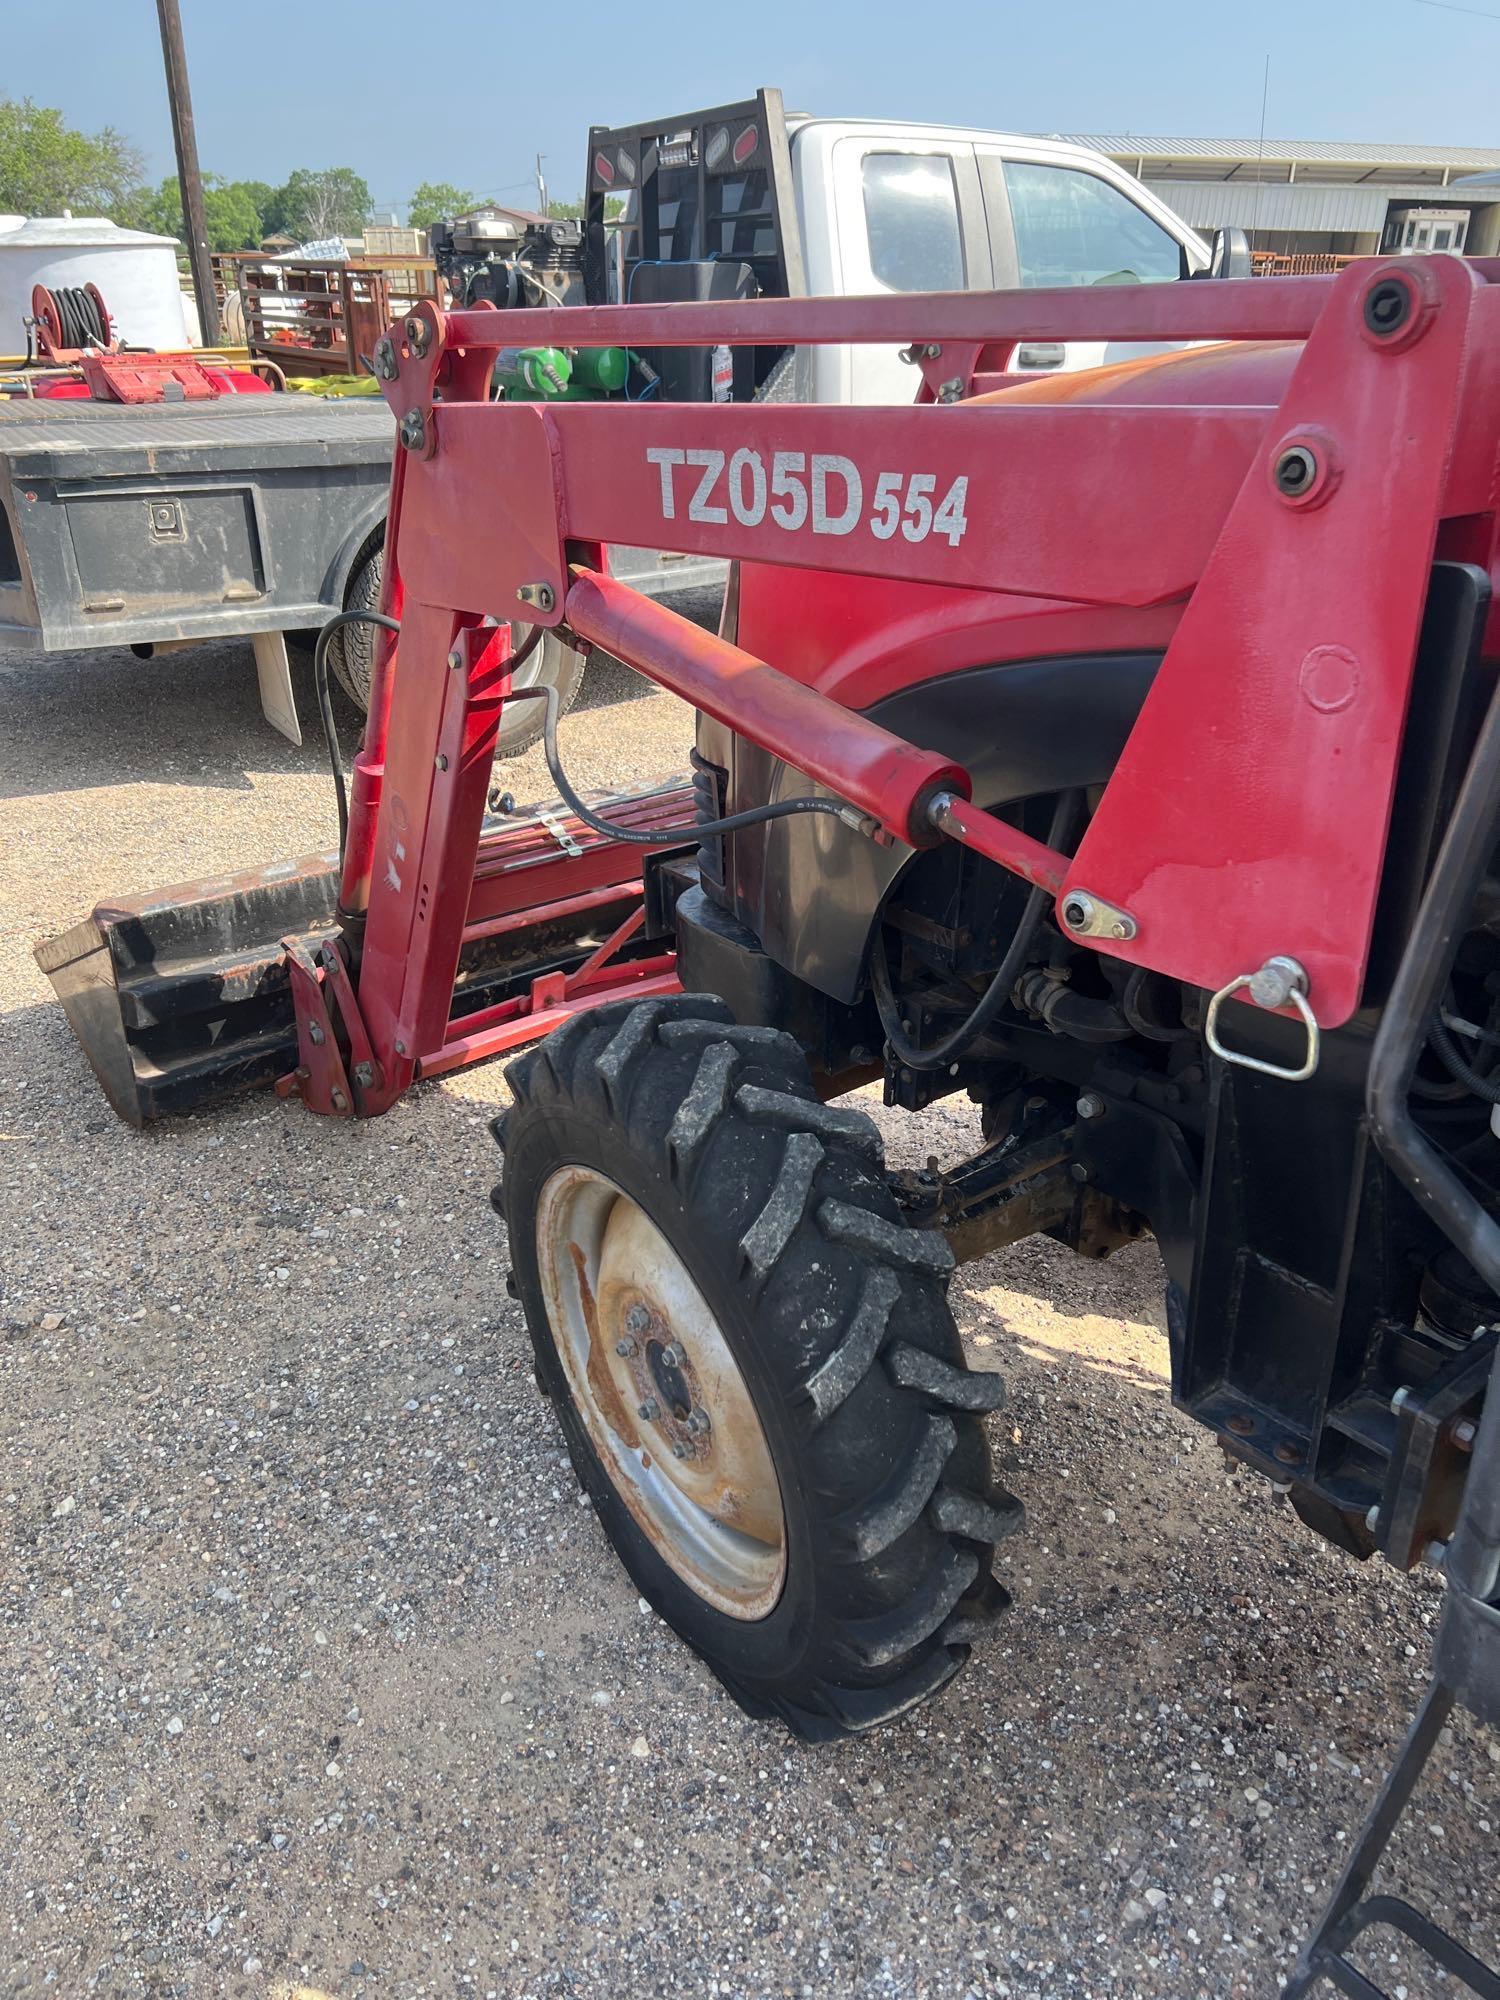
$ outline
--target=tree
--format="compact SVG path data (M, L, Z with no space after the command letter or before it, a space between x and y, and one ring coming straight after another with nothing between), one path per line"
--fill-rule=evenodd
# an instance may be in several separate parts
M581 195L571 200L552 200L547 203L546 215L552 219L583 219L585 212L585 199ZM606 195L604 205L605 219L613 220L624 214L627 206L625 198L615 195Z
M235 184L240 188L253 204L258 218L260 237L281 232L283 224L281 209L281 190L263 181L245 180Z
M112 213L140 181L144 163L138 150L111 126L89 136L67 125L58 109L38 106L30 99L0 98L0 210L33 215L59 214L64 208L90 213Z
M295 169L279 192L282 228L301 242L313 241L328 237L360 234L372 202L366 181L347 167L319 170Z
M408 226L415 228L427 228L433 223L467 213L477 205L479 197L461 190L449 183L431 183L423 182L413 191L408 203Z
M263 233L261 216L252 191L255 184L229 182L218 176L206 175L203 181L205 222L210 249L216 252L258 248ZM115 219L134 227L184 240L186 236L179 182L171 176L154 189L140 188L115 209Z

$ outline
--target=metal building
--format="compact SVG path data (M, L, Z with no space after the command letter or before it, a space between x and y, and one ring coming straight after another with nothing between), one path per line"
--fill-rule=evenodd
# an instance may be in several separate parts
M1348 256L1395 250L1448 250L1483 256L1500 252L1500 186L1455 187L1466 176L1500 171L1500 150L1482 147L1424 146L1325 141L1240 140L1110 134L1083 136L1073 142L1096 148L1133 172L1205 235L1220 227L1238 226L1250 233L1252 249L1265 257Z

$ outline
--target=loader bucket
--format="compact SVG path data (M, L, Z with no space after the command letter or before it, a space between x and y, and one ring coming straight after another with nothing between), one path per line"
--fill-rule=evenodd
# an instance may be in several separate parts
M337 936L349 952L337 910L338 856L315 854L99 904L84 922L34 949L115 1112L136 1126L299 1074L299 1042L288 943L315 950ZM641 847L616 842L551 804L485 818L451 1003L458 1040L426 1057L417 1074L436 1075L544 1032L527 1024L534 1008L562 1005L575 981L602 998L600 959L625 983L664 970L661 923L646 923ZM654 788L589 795L602 817L638 834L662 832L652 858L663 861L696 845L682 836L695 808L691 784L678 781ZM611 936L634 913L617 947Z
M295 1066L297 1040L282 938L295 934L319 940L336 929L337 855L318 854L101 903L84 922L34 950L110 1102L121 1118L137 1126L270 1081Z

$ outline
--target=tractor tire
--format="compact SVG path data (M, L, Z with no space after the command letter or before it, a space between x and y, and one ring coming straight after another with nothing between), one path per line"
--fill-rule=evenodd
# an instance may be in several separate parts
M328 660L332 673L361 714L367 713L377 628L363 623L341 628L329 641ZM555 632L546 633L533 657L518 670L516 686L553 685L559 693L559 714L567 713L579 694L586 663L585 657L564 643ZM546 705L533 699L509 704L503 709L495 755L505 759L520 755L542 739ZM378 543L357 562L345 597L345 610L379 610L384 545ZM512 645L518 649L532 628L527 624L512 625Z
M638 1589L753 1717L776 1717L809 1741L861 1733L922 1703L962 1668L972 1640L1010 1599L990 1574L994 1542L1020 1525L1022 1508L993 1478L981 1417L1004 1397L999 1377L968 1372L945 1292L953 1257L939 1234L905 1227L886 1179L879 1131L864 1113L820 1103L798 1044L783 1032L737 1026L722 1001L698 995L605 1006L569 1021L507 1071L515 1102L493 1127L506 1159L495 1201L509 1228L513 1289L527 1313L541 1390L553 1401L579 1480Z

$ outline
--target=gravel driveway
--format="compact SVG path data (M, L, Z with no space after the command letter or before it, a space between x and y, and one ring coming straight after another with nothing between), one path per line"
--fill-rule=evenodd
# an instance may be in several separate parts
M315 743L294 752L260 721L248 649L221 647L142 664L124 654L79 654L0 675L0 1897L0 1993L304 1996L968 1996L1272 1996L1394 1751L1424 1679L1439 1584L1344 1560L1170 1409L1155 1252L1146 1244L1093 1268L1038 1240L960 1270L953 1297L976 1361L1005 1370L1014 1392L994 1431L1006 1479L1029 1504L1030 1532L1001 1553L1017 1606L993 1644L934 1706L861 1743L811 1750L745 1718L631 1590L576 1489L503 1284L505 1244L486 1197L499 1165L485 1126L506 1095L498 1066L420 1088L384 1120L341 1128L268 1096L137 1135L113 1121L29 954L35 938L74 923L97 897L328 844L333 804ZM1409 1889L1495 1953L1500 1770L1490 1738L1460 1719L1409 1817L1396 1864ZM689 717L620 672L597 680L564 731L570 770L585 784L664 775L683 766ZM967 1107L907 1121L870 1100L898 1163L969 1144ZM1436 1991L1432 1977L1374 1958L1396 1994ZM546 789L536 753L508 771L521 799Z

